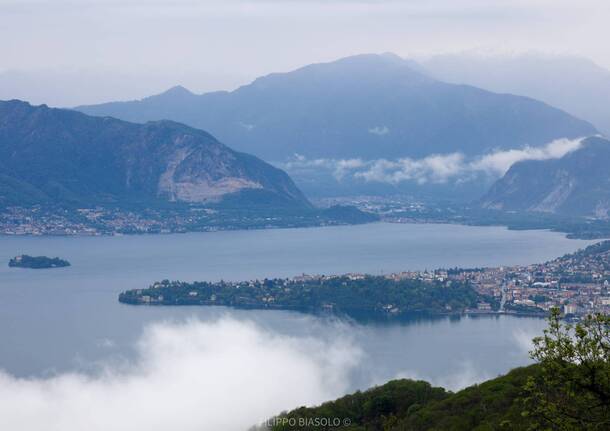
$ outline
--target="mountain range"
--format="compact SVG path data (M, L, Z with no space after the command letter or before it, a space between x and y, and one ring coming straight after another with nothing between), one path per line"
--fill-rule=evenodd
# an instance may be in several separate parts
M483 208L513 211L533 211L569 215L590 216L598 218L610 218L610 141L596 136L584 140L579 149L571 152L558 159L522 161L514 164L503 177L496 182L481 200Z
M245 202L309 208L310 204L286 173L253 156L232 150L206 132L167 120L135 124L107 117L92 117L76 111L50 108L45 105L33 106L25 102L14 100L0 103L0 205L15 205L47 203L90 204L137 202L149 203L178 202L201 204L219 202L229 198L236 203Z
M292 72L267 75L232 92L219 92L196 95L181 87L142 100L79 107L80 112L31 106L19 101L1 102L0 116L0 203L23 202L115 202L141 201L203 203L222 201L310 206L299 187L314 195L424 193L433 198L472 200L481 196L495 180L484 171L481 156L514 157L513 150L536 149L557 138L579 138L598 134L593 125L534 99L486 91L467 85L445 83L432 76L433 60L422 65L390 54L353 56L328 63L310 65ZM480 200L484 208L601 216L608 216L607 181L601 160L606 160L602 138L589 138L580 148L559 159L553 154L532 157L545 160L517 162ZM299 189L287 174L251 155L230 150L208 133L191 127L203 127L235 147L252 152L286 169L296 179ZM551 176L540 174L543 170L555 172Z
M583 57L564 55L548 55L537 53L527 53L510 55L470 52L439 55L418 61L428 74L446 82L471 85L491 91L531 97L549 104L594 124L596 128L607 135L610 134L610 112L607 108L610 97L610 71Z
M298 154L309 159L378 159L417 158L435 154L459 152L468 155L480 155L494 150L543 145L557 138L573 138L591 135L597 132L594 126L546 104L526 97L494 93L470 86L445 83L432 77L418 64L391 54L376 55L372 54L344 58L333 62L310 65L288 73L275 73L260 78L231 92L218 92L196 95L181 87L176 87L162 94L135 101L77 107L80 111L92 115L110 116L136 122L165 119L174 120L209 131L233 148L251 153L271 162L283 161Z

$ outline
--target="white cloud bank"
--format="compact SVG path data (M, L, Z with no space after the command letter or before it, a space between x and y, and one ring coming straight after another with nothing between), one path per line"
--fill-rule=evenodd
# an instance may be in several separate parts
M138 357L131 363L110 363L96 376L77 373L66 373L48 378L17 378L0 371L0 430L21 431L200 431L205 430L244 431L283 411L306 405L316 405L339 397L353 390L353 380L371 375L366 387L384 383L391 378L421 379L452 390L458 390L497 375L462 355L457 355L444 370L436 370L430 374L412 367L406 355L403 370L386 369L383 363L367 363L367 354L353 340L359 339L356 327L338 322L331 328L332 336L325 341L307 336L290 336L268 331L252 322L225 318L214 322L158 323L147 328L137 345ZM532 330L518 330L509 335L507 353L516 357L515 365L521 364L531 346L531 338L538 333Z
M127 366L109 365L101 375L93 377L81 374L64 374L44 379L19 379L0 371L0 429L26 431L95 431L238 430L242 431L284 410L317 403L340 396L348 389L349 373L358 364L361 352L348 341L332 345L312 339L283 336L268 332L252 323L226 319L211 323L193 321L183 324L157 324L148 328L138 346L138 361Z
M559 139L540 147L533 147L527 146L520 149L500 150L481 156L469 158L459 152L444 154L434 154L420 159L402 158L395 160L380 159L367 161L359 158L351 159L308 159L300 154L283 166L289 172L297 170L320 169L329 170L339 180L349 176L362 179L368 182L381 182L393 184L398 184L407 181L412 181L422 184L431 183L440 184L452 181L459 182L473 179L482 174L500 178L516 162L527 160L544 160L560 158L567 154L580 148L583 139Z
M560 139L553 141L542 147L525 147L521 149L513 149L505 151L499 151L482 157L470 165L471 169L476 170L481 170L502 175L516 162L526 160L543 160L560 158L567 154L580 148L583 138L574 140L564 139Z

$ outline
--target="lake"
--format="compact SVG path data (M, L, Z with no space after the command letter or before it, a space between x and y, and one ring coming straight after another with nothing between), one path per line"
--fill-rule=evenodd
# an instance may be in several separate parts
M387 324L363 324L309 316L293 312L233 310L219 307L135 307L118 303L117 296L122 290L145 287L157 280L232 280L295 275L303 273L334 274L349 272L384 273L403 270L510 265L545 261L588 245L592 241L568 240L562 234L545 231L512 231L499 227L478 227L454 225L377 223L355 226L135 236L96 237L0 237L0 367L10 378L51 378L71 371L94 377L109 367L116 371L127 364L146 362L146 355L156 356L154 348L164 337L163 329L146 338L147 327L167 325L172 340L181 338L189 324L199 328L180 345L179 352L192 344L205 346L197 353L196 360L205 362L207 349L233 336L239 339L245 330L249 335L236 345L232 358L250 354L238 349L255 340L261 341L247 350L256 352L263 339L278 339L294 348L285 357L300 357L297 346L314 344L316 352L328 350L324 357L312 356L311 363L300 364L291 358L292 375L311 368L323 370L325 361L336 360L338 369L347 370L341 382L328 383L329 391L299 392L298 402L310 403L402 376L421 378L456 389L500 374L511 368L528 363L528 341L543 330L545 322L541 319L508 317L446 318ZM72 267L46 270L8 268L8 259L19 254L58 256L71 261ZM217 329L218 322L226 322L231 329ZM240 370L245 363L237 362L234 367ZM189 346L184 358L193 353Z
M567 239L561 234L543 231L512 231L499 227L474 227L457 225L376 223L367 225L317 228L240 231L165 235L98 237L0 237L0 340L0 367L18 375L40 374L52 370L66 370L108 353L98 345L110 341L121 348L130 345L146 323L162 319L178 319L191 316L207 319L228 313L242 317L250 317L282 330L297 331L303 319L293 313L225 310L205 308L146 308L125 306L117 302L117 294L123 290L145 287L157 280L166 279L195 280L244 279L295 275L303 273L335 274L355 271L377 274L386 272L460 266L465 267L490 266L539 262L573 251L591 242ZM363 330L374 340L375 349L400 350L402 344L418 345L415 335L422 330L443 333L453 329L498 325L497 331L541 327L536 319L504 319L429 323L412 326L394 325ZM14 255L23 254L58 256L71 261L72 267L46 270L9 269L5 263ZM428 333L420 343L430 338Z

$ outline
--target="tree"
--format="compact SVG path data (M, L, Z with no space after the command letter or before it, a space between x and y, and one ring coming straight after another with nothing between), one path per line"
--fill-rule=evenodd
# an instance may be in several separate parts
M531 357L539 363L540 372L529 378L526 387L525 409L524 414L531 417L532 429L551 430L610 430L610 316L598 314L588 316L576 325L561 322L559 310L554 308L549 318L549 326L544 332L544 336L534 338L534 348L530 353Z

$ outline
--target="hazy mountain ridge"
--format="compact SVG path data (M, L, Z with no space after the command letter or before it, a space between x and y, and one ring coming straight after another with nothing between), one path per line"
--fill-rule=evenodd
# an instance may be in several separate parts
M515 55L507 55L493 54L487 55L472 53L438 55L421 61L422 66L433 76L447 82L472 85L491 91L502 92L527 96L540 100L590 122L606 134L610 133L610 113L607 108L610 97L610 71L583 57L560 55L549 55L530 53Z
M581 215L608 218L610 214L610 147L610 141L597 137L584 139L581 148L569 153L558 159L536 161L532 160L515 163L501 179L497 181L481 200L481 205L486 208L514 211L531 211L546 212L569 215Z
M164 118L179 121L208 130L230 145L272 161L281 161L298 153L308 157L342 158L357 157L368 159L410 157L421 157L432 154L460 151L467 155L479 155L493 150L542 145L558 138L572 138L596 134L592 125L536 100L505 94L497 94L466 85L447 84L425 75L417 64L390 54L376 55L371 54L344 58L334 62L310 65L288 73L270 74L232 92L219 92L196 95L177 89L138 101L78 107L80 111L93 115L108 115L139 122Z
M140 125L110 118L91 117L75 111L49 108L45 105L35 107L25 102L15 100L0 103L0 205L15 205L46 203L95 204L129 202L158 202L175 201L193 203L217 202L229 197L239 200L239 196L254 193L258 202L263 204L267 201L292 206L310 207L309 203L287 174L255 157L231 150L206 132L170 121L157 121Z

